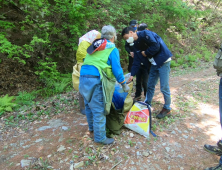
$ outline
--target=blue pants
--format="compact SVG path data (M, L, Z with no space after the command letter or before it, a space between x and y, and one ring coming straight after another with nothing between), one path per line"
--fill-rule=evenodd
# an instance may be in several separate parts
M163 107L164 108L170 110L171 110L170 106L171 102L171 98L169 84L170 65L170 62L166 62L168 63L164 63L159 69L156 65L151 65L148 81L148 82L147 92L145 102L151 106L151 102L154 95L155 89L155 87L157 83L158 79L160 79L160 89L163 94L165 103Z
M222 126L222 78L220 79L219 90L219 108L220 118L221 128ZM222 155L219 162L221 165L222 163Z
M102 83L99 77L95 76L87 75L81 75L80 78L79 90L81 94L84 98L85 106L85 111L89 128L89 131L94 131L94 141L100 143L98 142L102 142L106 140L106 124L105 107L103 99Z

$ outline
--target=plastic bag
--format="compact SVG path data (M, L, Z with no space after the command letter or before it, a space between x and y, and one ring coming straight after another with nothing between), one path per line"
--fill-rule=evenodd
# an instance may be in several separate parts
M115 86L115 89L113 95L112 101L114 105L116 110L121 109L123 108L124 102L128 94L128 93L123 91L123 89L118 86Z
M146 137L148 137L149 136L151 119L150 120L151 112L149 108L146 103L140 102L136 102L127 114L125 118L124 125L126 127Z
M82 64L83 63L78 63L74 66L73 67L72 80L74 89L78 91L79 91L79 82L80 72Z
M116 110L121 109L123 108L124 104L124 102L128 94L128 93L123 91L122 86L117 82L116 81L115 87L114 94L113 92L113 97L112 101L114 105ZM127 82L131 74L129 73L125 75L124 74L125 80Z

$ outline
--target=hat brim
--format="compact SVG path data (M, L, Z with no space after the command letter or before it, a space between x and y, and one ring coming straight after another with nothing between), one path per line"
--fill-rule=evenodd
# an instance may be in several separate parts
M93 45L90 45L87 49L87 53L89 54L93 54L96 50Z

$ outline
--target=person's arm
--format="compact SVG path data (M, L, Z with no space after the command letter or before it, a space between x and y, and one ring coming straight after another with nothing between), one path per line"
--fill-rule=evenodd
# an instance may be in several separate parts
M131 82L132 81L134 76L136 75L139 70L139 69L141 66L141 62L142 62L140 57L144 57L139 55L141 55L141 53L135 52L135 54L133 64L131 70L131 74L130 78L129 78L127 83Z
M117 48L114 48L114 49L111 53L108 59L108 60L107 64L110 65L111 65L113 74L115 77L118 83L123 84L127 83L125 82L125 78L123 74L123 71L121 67L120 60L119 52Z
M107 65L111 65L112 69L112 71L115 77L118 82L119 83L121 84L124 92L129 92L130 89L128 85L126 84L124 74L123 76L123 71L120 64L120 59L119 52L117 48L114 48L114 49L111 53L108 59Z
M142 51L143 56L145 56L149 58L155 57L155 56L160 50L160 44L158 40L155 40L157 39L153 36L155 35L153 34L149 31L146 30L142 33L144 34L141 34L142 37L148 45L150 47L148 48L143 52Z

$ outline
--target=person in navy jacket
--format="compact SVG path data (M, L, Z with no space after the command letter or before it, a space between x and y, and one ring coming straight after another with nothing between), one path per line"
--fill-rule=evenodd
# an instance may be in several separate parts
M160 119L165 117L166 116L170 115L170 110L171 98L169 85L170 65L172 54L164 42L161 37L154 32L147 30L140 31L136 33L131 27L127 27L123 29L122 33L122 37L129 43L134 46L134 52L136 52L134 55L134 61L136 57L141 59L139 60L146 60L151 63L151 66L149 74L147 91L146 96L145 102L151 106L151 102L155 91L155 86L157 83L158 79L160 79L160 87L161 91L163 94L165 103L164 104L163 108L159 114L156 117ZM133 62L133 65L131 71L131 76L128 81L128 82L132 81L133 77L138 70L138 62Z
M147 85L149 73L150 64L148 60L141 55L141 58L136 57L135 61L133 59L136 52L135 48L133 48L137 45L135 44L140 45L139 41L138 43L134 42L134 46L130 46L130 45L126 40L125 47L126 50L129 54L129 62L128 71L132 73L130 74L136 75L136 90L135 94L134 101L140 101L142 92L143 91L144 95L145 97L146 95L147 89ZM137 20L131 20L129 24L129 26L133 27L134 31L135 32L143 30L147 29L144 27L138 27ZM137 69L138 68L131 69L133 65L133 61L134 62L137 64L134 64L134 67L140 67ZM138 71L135 73L134 69ZM143 89L142 91L142 87Z

